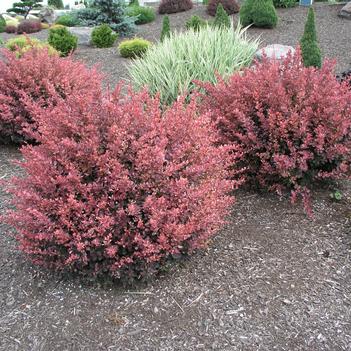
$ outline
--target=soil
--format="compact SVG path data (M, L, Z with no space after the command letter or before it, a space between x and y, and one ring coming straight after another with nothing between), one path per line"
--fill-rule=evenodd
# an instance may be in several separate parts
M241 191L236 194L237 202L233 209L227 225L210 243L209 248L172 267L146 285L137 284L133 287L123 288L117 282L89 280L85 278L52 273L30 264L16 248L16 242L5 234L10 230L0 223L0 351L85 351L112 350L134 351L219 350L223 351L282 350L310 351L331 350L351 350L351 258L350 211L351 188L349 183L338 184L344 198L337 203L330 199L331 189L327 188L317 191L314 197L314 219L307 218L301 206L292 206L287 198L274 195ZM326 56L337 58L339 71L350 66L351 41L349 36L351 23L336 16L339 6L316 4L320 43ZM278 10L281 20L277 30L249 29L249 35L261 34L265 44L278 43L294 45L302 33L306 12L304 8ZM129 62L120 58L115 49L96 49L80 46L74 56L90 64L100 63L111 85L128 76L123 65ZM12 161L20 158L20 152L15 148L0 145L0 181L20 173ZM154 23L139 27L141 36L157 40L162 19L159 15ZM171 16L172 27L181 28L186 18L194 14L205 15L204 7L196 6L192 11ZM8 196L0 191L0 214L4 213L8 205ZM37 34L45 38L45 30Z
M314 6L316 13L316 22L319 41L323 56L327 58L336 60L336 72L341 72L351 68L351 21L337 16L343 5L330 5L326 3L315 3ZM280 44L289 45L296 47L302 35L307 15L308 8L297 6L298 7L287 9L277 9L280 20L276 29L261 29L252 27L248 29L248 37L256 38L260 35L261 43L261 47L271 44ZM79 46L74 55L76 59L84 61L89 66L98 65L103 73L106 75L106 81L112 88L121 80L128 80L128 76L127 67L131 60L123 58L119 55L117 47L119 42L125 38L120 38L114 48L104 49L99 49L87 46ZM192 16L197 15L207 19L213 19L206 12L206 7L202 5L196 5L190 11L168 15L170 16L171 29L179 31L184 30L186 20ZM151 23L139 26L135 34L153 42L159 40L162 25L163 15L157 15L156 20ZM30 35L44 40L47 38L47 29L43 31ZM4 40L15 36L12 34L1 33L0 37ZM232 15L235 24L238 22L239 14Z

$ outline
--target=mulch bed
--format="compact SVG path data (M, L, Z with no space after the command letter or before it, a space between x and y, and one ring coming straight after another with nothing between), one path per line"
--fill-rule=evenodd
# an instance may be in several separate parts
M338 11L342 8L343 5L329 5L325 3L316 3L314 7L316 11L316 21L319 41L324 57L332 59L336 59L336 72L341 72L351 67L351 41L350 37L351 29L351 21L337 16ZM302 35L308 9L300 6L290 9L278 9L278 13L280 20L278 26L274 30L266 29L250 28L248 31L248 36L254 38L261 37L261 46L278 43L296 47ZM84 61L88 66L99 65L106 78L106 82L113 88L120 80L128 80L127 64L131 63L129 59L125 59L120 56L116 47L107 49L99 49L86 46L80 46L74 54L75 59ZM193 9L186 12L169 15L172 30L180 31L185 29L185 21L193 15L197 15L207 19L212 19L206 13L206 7L201 5L195 5ZM151 23L139 26L136 35L154 42L159 40L162 24L163 15L157 15L156 20ZM45 30L31 35L40 39L46 39L48 30ZM15 35L3 33L0 37L6 40ZM237 13L233 17L234 22L237 23L239 17Z
M269 194L262 194L240 191L227 226L214 238L207 251L200 252L188 260L173 266L147 285L139 285L126 289L113 282L97 282L82 278L52 273L31 265L16 248L14 240L5 235L0 235L0 350L62 351L135 350L231 350L305 350L351 350L351 263L350 206L351 190L349 184L338 184L344 198L339 202L331 201L329 188L318 191L314 199L314 219L307 218L300 206L292 206L287 198ZM349 36L351 23L336 17L339 6L316 4L320 43L325 56L337 58L339 71L350 66L351 41ZM264 44L277 43L295 45L302 32L306 8L279 10L281 20L277 30L249 29L250 35L262 34ZM99 62L111 85L128 76L124 66L128 61L120 58L115 49L96 49L81 46L73 56L91 65ZM16 148L0 146L0 179L7 179L19 173L12 161L21 157ZM204 7L198 5L191 11L170 16L172 25L180 29L188 17L194 14L205 15ZM140 35L153 40L157 40L162 19L159 15L155 22L141 27ZM0 191L0 214L6 210L8 197ZM9 229L0 223L0 233L4 234ZM45 30L37 35L45 37Z

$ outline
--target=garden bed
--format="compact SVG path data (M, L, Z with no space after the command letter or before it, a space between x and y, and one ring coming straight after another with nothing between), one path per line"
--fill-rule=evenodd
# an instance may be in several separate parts
M331 202L328 189L319 192L314 201L315 219L308 219L300 206L292 207L288 199L272 195L240 192L227 227L218 234L209 247L208 251L199 253L186 262L173 267L148 285L126 289L107 282L99 284L80 278L53 274L30 265L15 248L15 242L1 234L0 238L0 350L175 350L349 350L351 343L351 275L350 271L351 239L349 232L349 205L346 200L351 193L344 187L344 200L338 203ZM13 148L2 147L0 153L0 179L17 173L10 161L19 157L19 153ZM5 228L0 226L1 233Z
M336 59L337 64L336 71L341 72L351 67L351 43L350 39L351 21L337 17L338 12L342 7L342 5L335 5L331 6L326 3L317 3L314 5L316 12L316 22L321 49L324 57ZM280 20L278 26L274 29L265 29L251 28L247 31L249 36L255 38L261 36L261 46L277 43L296 47L302 35L305 21L307 16L307 8L298 6L294 8L277 10ZM118 53L116 47L105 49L98 49L86 46L80 46L74 54L75 59L81 60L91 66L97 64L105 74L107 81L113 86L122 79L128 79L128 75L126 67L130 61L121 57ZM207 19L212 18L206 14L206 7L196 4L192 10L185 12L169 15L172 30L184 30L186 20L193 15L197 15ZM163 15L157 15L155 21L151 23L139 26L136 34L146 39L154 42L159 40L162 24ZM45 30L31 35L40 39L46 39L48 31ZM0 37L6 40L15 35L2 33ZM232 17L235 23L239 20L237 14Z
M337 185L343 196L340 201L331 201L331 188L319 189L313 199L314 219L308 218L300 204L293 207L287 197L241 190L226 226L210 243L208 250L199 252L190 259L169 267L159 276L148 284L125 288L108 280L91 281L85 278L52 273L31 265L16 248L16 242L5 235L0 235L0 350L58 350L231 350L349 350L351 346L351 282L350 259L351 255L350 214L351 187L346 181ZM337 17L339 5L315 4L320 43L324 56L337 58L337 72L351 67L351 44L349 37L351 22ZM301 36L307 12L306 8L298 8L278 10L281 21L275 30L249 29L249 35L254 37L261 34L262 45L277 43L295 46ZM130 62L116 54L116 48L102 49L80 46L73 56L89 65L100 64L108 82L112 85L128 77L125 66ZM20 152L14 147L0 146L0 181L19 173L12 161L20 158ZM138 27L140 36L153 41L158 40L163 16L157 16L155 22ZM190 12L170 15L172 28L183 29L186 19L195 14L206 17L204 6L196 6ZM4 213L8 197L0 190L0 213ZM45 39L48 31L42 31L32 36ZM8 228L0 223L0 234L4 234ZM4 40L14 35L1 34Z

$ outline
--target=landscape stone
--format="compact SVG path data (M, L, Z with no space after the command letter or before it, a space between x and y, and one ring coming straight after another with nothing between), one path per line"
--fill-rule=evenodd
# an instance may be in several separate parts
M68 27L69 31L74 35L78 37L78 44L81 45L90 45L91 38L91 34L93 29L92 27Z
M52 7L45 6L43 7L42 7L37 15L41 21L51 24L52 24L55 22L56 18L54 9L50 8Z
M293 55L295 51L295 49L291 46L284 45L278 44L272 44L258 50L255 54L255 58L259 61L261 61L264 55L269 59L273 59L280 60L284 59L288 54L290 51Z
M351 1L347 3L340 11L338 15L343 18L350 19L351 21Z

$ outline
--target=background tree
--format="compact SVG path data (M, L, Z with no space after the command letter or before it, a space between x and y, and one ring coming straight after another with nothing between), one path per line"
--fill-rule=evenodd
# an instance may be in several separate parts
M63 1L61 0L48 0L48 5L51 6L55 7L57 9L64 9Z
M217 7L215 19L213 25L217 27L222 27L229 28L231 24L230 21L230 19L222 4L219 4Z
M165 15L167 16L164 16L162 24L162 28L160 40L162 42L165 38L170 36L170 23L169 16Z
M6 11L9 12L15 12L16 14L23 15L25 20L30 12L30 11L41 8L42 7L41 2L42 4L42 0L21 0L21 2L17 2L12 5L14 6Z
M303 62L306 67L312 66L320 68L322 64L322 57L320 48L318 42L315 23L315 16L314 11L312 7L310 7L308 13L307 20L305 24L304 33L300 41L300 43L302 54Z

